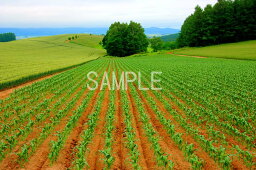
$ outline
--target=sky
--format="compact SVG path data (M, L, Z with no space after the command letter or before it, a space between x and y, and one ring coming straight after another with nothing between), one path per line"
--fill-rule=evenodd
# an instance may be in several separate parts
M133 21L141 23L145 27L163 27L180 29L182 24L188 15L189 16L193 12L196 5L200 5L203 9L208 4L215 4L218 0L0 0L0 27L32 28L47 27L47 28L54 27L107 27L112 23L116 21L125 22Z

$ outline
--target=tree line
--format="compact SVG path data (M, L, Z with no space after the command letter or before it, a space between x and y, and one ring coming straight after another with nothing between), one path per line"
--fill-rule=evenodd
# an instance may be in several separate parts
M0 42L7 42L11 41L16 40L16 35L13 33L4 33L0 34Z
M77 36L76 34L75 36L69 37L68 38L69 41L74 40L79 38L78 34Z
M180 35L178 39L178 44L180 47L187 46L204 46L225 43L256 39L256 0L220 0L214 5L207 5L203 10L201 7L197 6L194 13L187 18L184 22L182 26Z

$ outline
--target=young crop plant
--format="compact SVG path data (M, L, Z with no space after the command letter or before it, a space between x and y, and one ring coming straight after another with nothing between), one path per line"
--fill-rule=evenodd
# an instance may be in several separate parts
M28 161L29 153L28 154L30 146L28 145L23 145L21 152L17 154L19 158L19 163L20 161L21 165L25 162Z

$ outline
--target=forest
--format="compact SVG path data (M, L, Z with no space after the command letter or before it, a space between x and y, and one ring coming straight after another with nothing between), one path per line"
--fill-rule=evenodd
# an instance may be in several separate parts
M205 46L217 44L235 42L248 40L252 40L256 38L256 0L219 0L215 5L208 5L203 9L199 6L195 7L195 12L187 18L184 22L182 26L180 35L178 39L178 43L180 47L187 46L195 47L200 46Z

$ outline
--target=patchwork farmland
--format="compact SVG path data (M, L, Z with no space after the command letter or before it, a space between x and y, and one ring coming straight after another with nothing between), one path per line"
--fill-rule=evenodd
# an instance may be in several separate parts
M152 55L137 55L125 58L109 57L102 57L98 59L55 75L49 78L18 89L0 101L0 169L92 169L215 169L255 169L255 141L256 91L255 87L256 81L256 63L252 61L219 59L215 58L196 58L166 54L154 54ZM149 90L145 91L139 90L137 81L129 83L128 90L109 90L106 85L102 91L99 86L96 90L88 90L87 85L93 85L92 81L87 80L86 74L94 70L98 75L95 80L101 81L104 71L108 73L111 81L111 75L113 71L119 79L123 71L142 72L141 82L143 87L150 87L150 74L152 70L163 72L158 77L161 81L157 85L163 89L161 91Z

